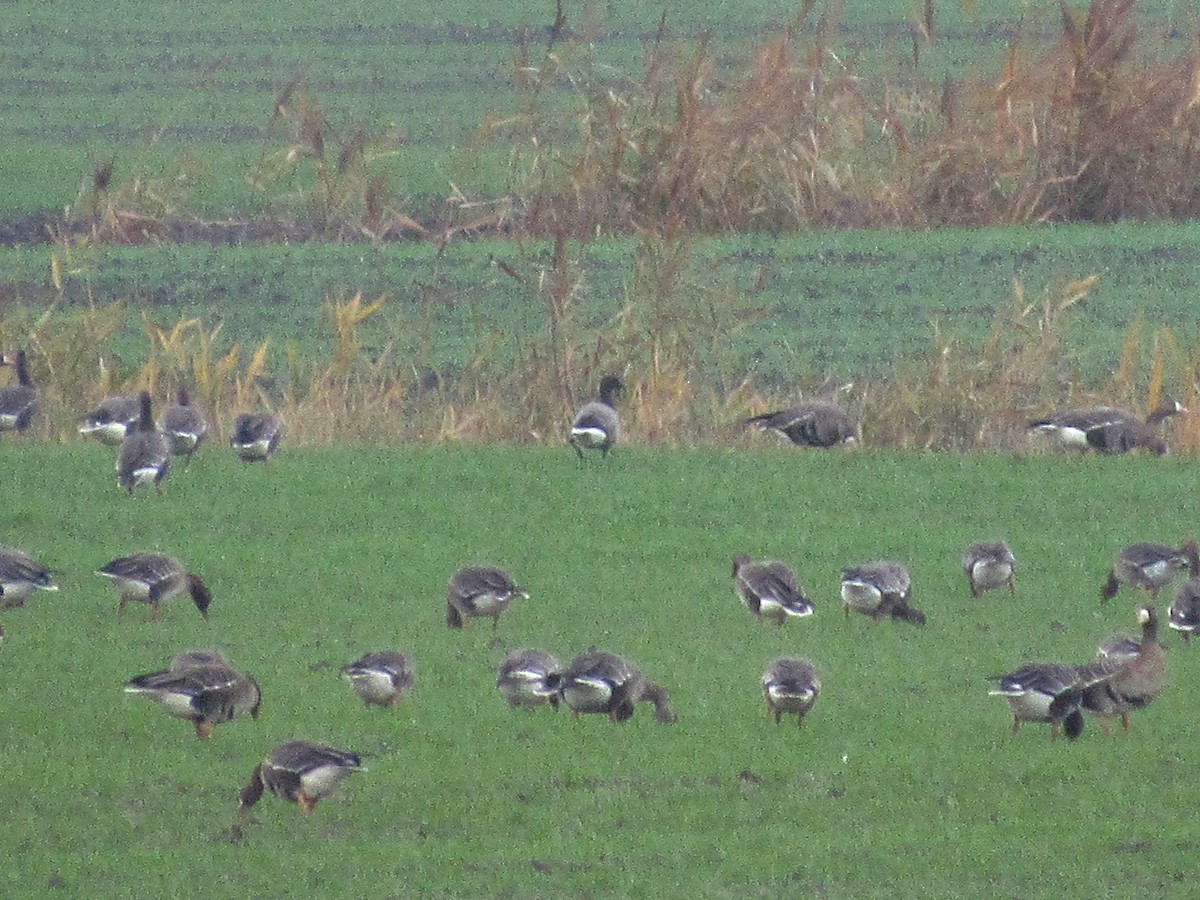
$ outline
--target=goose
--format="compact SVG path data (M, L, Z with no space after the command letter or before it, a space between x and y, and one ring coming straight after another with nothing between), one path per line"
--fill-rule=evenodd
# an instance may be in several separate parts
M160 704L169 715L193 721L197 739L208 740L215 725L231 721L240 715L248 713L253 719L258 720L262 697L259 685L253 677L240 673L223 663L193 663L177 667L174 660L168 669L135 677L124 684L125 692L146 696Z
M783 563L772 561L755 563L748 554L740 553L733 557L733 576L738 597L752 614L782 626L788 617L805 617L813 614L814 605L809 601L791 569Z
M1076 681L1077 671L1074 667L1051 663L1032 662L1024 664L1011 673L988 677L997 685L989 692L989 696L1002 696L1008 701L1013 716L1012 733L1017 734L1023 722L1049 723L1051 727L1051 739L1057 739L1061 727L1069 739L1075 740L1082 732L1084 724L1082 713L1076 708L1067 710L1059 715L1051 715L1051 705L1054 699Z
M921 612L911 607L911 580L905 567L895 562L881 561L857 567L845 568L842 573L841 590L845 617L849 617L851 609L864 613L877 621L887 616L915 624L924 625L927 617Z
M394 707L412 687L415 679L415 671L409 659L404 654L390 650L367 652L353 662L342 667L341 672L350 682L356 695L368 707L373 706Z
M636 702L649 702L653 704L657 721L662 724L675 724L676 716L669 704L668 691L661 685L648 681L636 667L620 657L610 653L591 649L572 660L559 679L559 697L577 719L580 714L606 714L614 724L632 718Z
M139 398L141 410L138 421L127 434L121 445L116 465L119 486L132 494L136 487L152 484L161 492L161 483L170 471L171 451L170 442L165 434L156 427L152 414L151 399L148 391L142 391Z
M0 389L0 433L7 431L14 431L23 436L37 411L39 403L38 389L33 385L29 375L26 351L22 349L17 351L15 359L3 358L0 364L16 366L16 384L9 384Z
M584 459L584 450L599 450L604 457L618 442L621 432L620 418L615 408L616 398L624 392L624 386L620 379L614 376L605 376L601 381L598 399L590 402L579 409L572 425L568 440L580 459Z
M1015 558L1009 546L1003 541L997 542L982 542L971 545L964 554L962 564L968 580L972 596L978 598L985 591L995 589L1007 584L1010 590L1010 594L1015 595Z
M1170 628L1179 632L1186 643L1190 642L1191 637L1200 627L1200 574L1196 574L1176 586L1174 596L1168 612L1168 624Z
M1165 545L1150 543L1137 543L1126 547L1118 553L1107 580L1101 590L1101 601L1106 602L1116 596L1122 583L1149 592L1152 600L1156 599L1161 589L1173 580L1181 570L1186 569L1193 575L1200 574L1200 551L1195 540L1188 539L1177 549Z
M803 725L805 717L816 704L822 685L815 667L808 660L788 658L782 658L775 661L762 676L761 683L768 710L774 716L776 724L780 724L783 714L796 714L798 727Z
M120 395L105 398L98 407L82 416L79 432L82 436L92 438L108 446L120 446L124 440L128 431L135 425L141 413L139 397Z
M119 615L123 615L127 603L131 601L150 603L152 610L152 619L157 620L160 614L160 603L185 591L189 593L203 618L207 619L212 595L200 576L186 571L182 564L175 558L158 553L140 552L127 556L115 558L100 568L96 573L113 581L120 595Z
M302 740L288 742L274 748L256 768L241 793L239 813L244 814L260 800L266 790L287 802L294 803L305 813L310 813L318 802L331 794L346 777L355 772L366 771L359 754L322 744Z
M1098 646L1096 660L1111 660L1119 663L1126 662L1137 656L1141 650L1141 640L1123 632L1111 635Z
M13 549L1 549L0 554L0 598L5 609L23 606L27 598L37 590L57 591L58 587L53 580L54 572L21 551Z
M1153 605L1144 605L1137 610L1137 621L1142 627L1142 636L1138 653L1131 657L1103 657L1090 664L1080 667L1072 685L1055 697L1050 707L1051 715L1060 715L1072 709L1081 708L1101 717L1103 732L1109 733L1108 719L1119 717L1124 730L1129 731L1129 713L1146 707L1160 694L1166 679L1165 655L1157 636L1158 619Z
M199 407L192 405L186 388L180 385L177 392L175 405L169 406L160 414L158 428L168 436L172 454L186 457L186 461L190 463L192 456L207 434L207 421L203 412Z
M798 446L826 449L844 445L854 445L857 440L857 430L845 410L835 403L827 401L814 401L778 411L751 417L744 421L745 426L755 425L760 431L773 431L787 438Z
M1158 456L1167 452L1167 445L1156 433L1157 426L1167 418L1188 412L1187 408L1172 398L1166 397L1143 421L1128 412L1108 407L1099 407L1059 411L1029 423L1029 427L1033 432L1054 437L1065 447L1085 452L1091 449L1106 454L1119 454L1138 449L1146 449Z
M511 707L531 710L546 704L556 708L558 704L558 688L563 666L554 655L535 649L520 649L509 652L499 667L496 686L505 702Z
M234 432L229 442L241 460L249 462L260 461L266 462L277 450L282 437L283 427L281 420L273 414L266 412L240 414L235 421Z
M510 575L501 569L490 566L472 566L460 570L453 575L448 586L446 623L451 628L462 629L466 619L476 617L492 617L494 631L497 627L500 616L517 597L528 599L528 592L516 585Z

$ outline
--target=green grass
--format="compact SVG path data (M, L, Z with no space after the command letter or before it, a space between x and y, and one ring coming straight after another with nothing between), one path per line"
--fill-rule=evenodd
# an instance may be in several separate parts
M1 790L10 811L0 822L0 893L33 897L56 885L72 896L195 894L218 896L761 896L908 897L1188 895L1195 891L1193 804L1186 794L1199 727L1190 707L1198 662L1171 636L1169 689L1123 733L1105 741L1091 722L1080 742L1051 744L1038 726L1011 737L1005 703L987 696L985 678L1031 657L1082 662L1111 630L1132 628L1133 596L1100 607L1097 592L1115 549L1136 539L1174 542L1195 531L1195 511L1177 491L1188 464L1171 459L957 456L871 452L651 452L628 446L606 463L579 466L567 449L286 450L268 466L241 466L212 446L169 478L164 496L127 497L115 488L110 451L93 445L44 446L4 441L0 461L9 483L0 545L19 545L59 570L62 589L3 615L8 634L0 653ZM681 721L667 729L641 709L630 724L509 711L494 691L492 668L507 647L536 645L568 657L593 643L628 656L669 687ZM217 646L261 680L264 716L219 727L208 744L119 685L182 649ZM306 819L269 797L239 839L232 831L239 787L269 747L299 736L369 752L369 768ZM117 619L115 595L92 571L114 555L150 547L176 553L207 579L216 596L207 625L186 602L172 602L156 624L142 606ZM883 556L907 561L928 627L842 619L836 588L840 566ZM819 607L814 617L779 630L756 623L734 599L728 561L737 550L789 560ZM486 624L451 633L443 624L445 582L456 567L483 560L509 567L533 595L507 612L494 639ZM783 653L809 656L822 672L825 691L803 730L769 723L756 680L768 661ZM364 650L391 646L412 654L418 671L415 691L396 711L363 710L336 670ZM1019 556L1018 594L971 601L958 562L966 543L1003 535Z

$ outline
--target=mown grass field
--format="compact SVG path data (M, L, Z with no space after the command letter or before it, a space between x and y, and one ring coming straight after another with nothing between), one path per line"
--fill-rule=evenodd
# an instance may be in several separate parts
M0 891L6 896L294 896L656 896L1007 897L1190 896L1196 891L1194 804L1188 793L1200 731L1193 708L1200 658L1168 634L1170 682L1161 699L1109 740L1091 723L1078 743L1052 742L1039 726L1012 737L1006 704L987 695L986 678L1032 658L1083 662L1109 632L1131 628L1136 600L1127 592L1101 608L1097 592L1116 549L1137 539L1175 542L1196 531L1196 504L1181 492L1190 464L1176 459L795 452L655 452L627 446L606 463L580 466L568 450L494 447L287 451L268 466L240 466L214 446L169 477L163 497L119 493L104 447L1 443L0 460L8 484L0 544L20 546L59 570L60 590L2 615L7 637L0 651L0 788L9 811L0 821ZM492 669L507 648L532 644L569 657L592 643L628 656L670 689L680 722L663 728L644 709L628 724L510 711L494 691ZM161 667L175 651L216 646L263 683L263 718L219 726L208 745L150 703L121 693L125 678ZM233 829L239 787L270 746L301 736L370 753L368 768L306 819L269 796L240 834ZM91 571L114 555L151 547L178 554L208 581L216 596L207 625L184 600L170 603L156 624L142 606L117 619L115 593ZM927 627L843 619L836 589L841 566L884 556L907 561ZM792 562L818 607L814 617L778 630L755 621L734 598L728 560L738 550ZM444 627L444 584L455 567L483 560L508 567L533 595L508 611L495 635L477 623L458 633ZM822 699L802 730L769 722L757 683L765 664L783 653L811 657L824 676ZM411 653L418 671L415 691L394 711L362 709L336 670L363 651L385 646ZM971 601L958 562L967 542L1005 536L1019 557L1018 593Z

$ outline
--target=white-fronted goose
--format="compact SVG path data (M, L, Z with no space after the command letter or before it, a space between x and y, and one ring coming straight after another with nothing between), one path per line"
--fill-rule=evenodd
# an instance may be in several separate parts
M165 408L159 417L159 428L168 438L174 456L185 456L188 463L207 434L208 425L203 411L191 403L186 387L180 385L177 391L176 403Z
M203 618L207 619L212 596L200 576L186 571L183 565L175 558L160 553L136 553L114 559L98 569L96 573L113 581L120 595L119 614L123 615L127 603L131 601L149 603L152 608L152 619L159 619L161 602L187 591Z
M1110 636L1100 643L1097 649L1096 660L1110 660L1119 664L1130 661L1141 652L1141 640L1126 633L1120 632Z
M240 459L247 462L260 461L266 462L277 450L282 437L283 427L282 422L276 415L266 412L240 414L236 419L230 443Z
M1073 667L1051 663L1032 662L1022 665L1012 673L988 677L997 684L988 695L1004 697L1009 703L1013 718L1012 733L1017 734L1023 722L1048 723L1051 727L1051 739L1056 739L1061 727L1072 741L1081 734L1084 726L1083 717L1078 708L1067 709L1057 716L1051 714L1051 705L1054 699L1074 684L1077 677L1077 670Z
M202 664L196 661L185 665L136 677L125 683L125 692L145 695L160 704L169 715L193 721L197 738L207 741L215 725L231 721L239 715L248 714L257 721L262 699L260 686L253 677L240 673L224 663Z
M412 687L415 679L415 671L408 657L397 651L385 650L365 653L355 661L342 667L342 673L350 682L356 695L369 707L373 705L385 707L395 706Z
M775 661L764 674L761 680L762 688L769 712L774 715L776 724L780 724L783 714L796 714L798 727L803 725L805 717L816 704L821 688L820 678L814 666L806 659L782 658Z
M120 446L128 433L140 417L140 402L138 397L121 395L105 398L98 407L82 416L79 432L83 437L89 437L109 446Z
M927 617L921 612L911 607L911 580L905 567L895 562L879 561L862 566L845 568L842 573L841 592L846 618L852 609L865 614L877 621L885 617L890 617L914 624L924 625Z
M53 580L54 572L21 551L13 549L2 549L0 553L0 598L3 602L3 608L12 608L24 605L26 599L37 590L57 591L58 587Z
M242 791L239 812L244 814L260 800L266 789L286 802L297 804L304 813L310 812L318 802L331 794L345 778L354 772L365 771L360 754L309 741L293 741L275 747L255 769L249 781Z
M814 610L813 604L809 601L791 569L783 563L774 561L754 562L748 554L740 553L733 557L733 568L732 575L738 597L752 614L782 626L788 617L803 617L811 615Z
M155 424L152 413L151 399L148 392L142 391L139 398L141 410L138 420L122 442L116 465L119 486L131 493L136 487L153 484L157 490L161 490L161 483L170 471L171 449L167 437Z
M490 617L493 621L493 631L497 628L500 616L517 597L528 599L529 594L515 583L509 574L503 570L492 566L472 566L460 570L453 575L448 585L447 604L447 626L461 630L466 619L477 617Z
M585 450L599 450L604 457L618 442L621 432L620 418L615 408L616 399L624 392L624 386L620 379L614 376L605 376L601 381L598 399L588 403L578 410L569 434L569 442L581 460Z
M826 449L855 443L857 439L857 429L845 410L835 403L827 401L812 401L783 410L747 418L744 424L756 426L760 431L773 431L787 438L796 445L814 448Z
M968 548L963 557L963 567L969 582L972 597L978 598L985 591L995 589L1007 584L1011 594L1015 595L1015 557L1007 544L1002 541L997 542L982 542L974 544Z
M1200 627L1200 574L1196 574L1176 586L1172 603L1169 609L1168 622L1169 627L1179 632L1187 644L1192 636Z
M504 700L511 707L531 710L546 704L557 707L559 682L562 674L562 665L554 655L535 649L520 649L509 652L499 667L496 686Z
M1200 554L1195 540L1187 539L1178 549L1156 543L1136 543L1121 550L1116 557L1113 567L1101 591L1101 602L1106 602L1114 597L1122 584L1150 592L1152 600L1157 598L1159 591L1173 580L1185 568L1193 575L1200 574Z
M7 385L0 389L0 432L14 431L21 435L25 433L38 409L39 395L29 376L27 356L25 349L19 349L14 359L4 358L0 363L14 366L16 370L16 383Z
M1054 437L1065 447L1085 452L1091 450L1106 454L1119 454L1143 448L1159 456L1167 451L1167 445L1156 433L1157 426L1168 417L1188 412L1177 400L1167 397L1143 421L1127 411L1106 407L1100 407L1059 411L1029 423L1029 427L1033 432Z
M576 657L559 678L559 696L576 718L581 714L605 714L615 723L631 719L637 702L648 702L654 704L656 719L662 724L674 724L676 717L669 704L668 692L663 686L648 681L636 667L620 657L613 654L592 649Z

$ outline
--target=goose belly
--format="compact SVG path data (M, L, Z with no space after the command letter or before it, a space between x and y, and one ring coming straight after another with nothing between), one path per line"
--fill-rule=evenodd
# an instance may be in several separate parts
M971 571L971 579L979 589L987 590L997 588L1007 583L1011 573L1010 567L1006 564L990 561L981 561L974 564Z
M324 797L331 793L345 778L348 774L348 770L341 766L335 765L323 765L313 769L301 775L300 780L303 792L311 800L316 800Z
M584 427L582 428L573 428L571 432L571 441L575 444L590 449L601 449L607 442L609 437L606 430L595 427Z
M563 700L570 709L580 712L601 711L606 709L612 697L612 687L605 681L577 680L572 681L563 688L562 693Z
M879 607L883 597L881 591L875 586L865 582L852 580L842 581L841 590L841 598L845 604L857 610L872 611Z
M350 680L354 690L359 697L366 702L381 704L387 702L396 692L391 676L386 673L370 671L346 675Z

